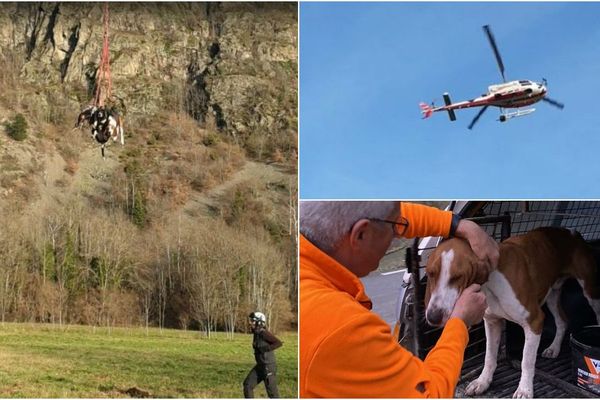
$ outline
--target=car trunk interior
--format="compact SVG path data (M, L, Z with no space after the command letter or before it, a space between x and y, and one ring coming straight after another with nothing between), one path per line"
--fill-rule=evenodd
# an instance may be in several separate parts
M509 236L522 234L539 227L548 226L563 227L578 231L593 249L600 266L600 201L522 201L518 202L506 201L479 201L469 202L460 210L454 210L466 218L470 218L477 222L492 236L499 242ZM559 356L555 359L547 359L538 355L551 343L554 336L555 328L552 316L545 307L546 317L538 354L534 384L534 398L568 398L597 397L597 395L577 387L572 365L571 349L569 343L570 333L584 326L596 324L594 313L586 300L578 283L572 279L564 284L561 295L561 305L567 316L569 327ZM511 322L506 322L498 358L498 366L491 385L487 391L478 397L502 398L511 397L517 388L520 376L520 362L523 348L524 336L521 327ZM477 378L483 367L485 351L485 331L482 323L471 328L469 344L467 348L461 378L456 392L457 397L464 397L464 390L469 382ZM416 321L421 321L418 326L418 354L422 359L434 345L441 334L441 329L431 327L424 322L424 312L422 306L418 309ZM426 278L423 278L416 296L422 304L422 295L425 291ZM419 267L424 268L429 249L424 249Z

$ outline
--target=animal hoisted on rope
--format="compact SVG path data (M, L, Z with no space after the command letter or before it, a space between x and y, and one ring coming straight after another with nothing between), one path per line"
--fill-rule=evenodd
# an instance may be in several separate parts
M124 142L123 123L122 117L113 104L106 106L106 101L112 101L112 84L110 70L109 37L108 33L109 25L108 3L104 4L104 23L103 44L100 62L97 74L96 85L92 104L88 105L79 115L75 128L81 128L86 121L91 128L92 137L101 144L101 151L103 159L104 157L104 147L111 137L115 142L118 138L123 146Z

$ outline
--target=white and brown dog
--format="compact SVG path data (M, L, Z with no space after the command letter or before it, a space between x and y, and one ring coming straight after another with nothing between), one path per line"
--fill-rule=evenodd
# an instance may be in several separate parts
M480 376L466 387L465 395L479 395L488 389L497 365L497 357L504 319L517 323L524 329L525 341L521 366L521 377L513 398L533 398L533 382L536 358L545 316L541 306L546 303L556 322L556 334L550 346L542 352L542 357L553 358L558 356L567 325L559 309L559 303L561 286L568 277L576 277L600 324L600 288L596 286L597 268L594 257L579 233L560 228L538 228L526 234L509 238L499 245L500 256L498 268L487 275L486 268L482 268L467 242L461 239L452 239L442 242L429 257L426 269L428 279L425 299L427 320L430 325L441 326L447 321L462 290L474 283L481 284L488 305L484 317L486 340L485 364Z
M91 128L92 136L97 142L101 144L101 150L103 158L104 156L104 147L111 137L115 141L119 139L122 146L124 143L123 119L116 111L107 109L103 107L99 107L92 105L87 107L79 114L75 128L81 128L86 121Z

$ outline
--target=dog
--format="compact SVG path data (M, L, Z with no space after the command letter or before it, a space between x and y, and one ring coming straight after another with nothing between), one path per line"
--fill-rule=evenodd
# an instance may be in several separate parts
M426 268L428 278L425 298L427 322L433 326L441 326L447 321L462 290L474 283L481 284L488 306L484 315L486 339L486 350L484 367L479 377L467 386L465 395L480 395L488 389L497 365L497 357L504 319L517 323L524 329L525 341L521 366L521 377L513 398L533 398L533 382L536 358L545 316L541 306L546 303L555 321L556 334L550 346L541 353L542 357L554 358L558 356L567 325L560 309L560 293L562 285L568 277L574 277L582 287L585 296L600 323L600 289L597 285L597 266L593 254L580 234L563 228L544 227L533 230L526 234L510 238L499 244L500 259L497 269L489 273L480 264L467 241L455 238L444 241L430 255Z
M86 121L91 128L92 136L101 146L102 157L104 158L104 151L106 143L108 142L111 137L116 142L120 137L120 143L124 146L124 140L123 121L119 113L113 110L108 110L103 107L97 107L93 105L90 105L83 110L79 115L74 128L81 128Z
M74 129L80 129L83 125L83 124L87 122L90 126L92 125L95 117L94 117L98 108L96 106L90 105L81 111L81 112L78 116L76 124L75 123Z
M108 124L107 128L108 132L108 136L112 138L114 142L120 139L121 145L124 145L124 140L123 121L122 117L115 111L112 111L108 117Z

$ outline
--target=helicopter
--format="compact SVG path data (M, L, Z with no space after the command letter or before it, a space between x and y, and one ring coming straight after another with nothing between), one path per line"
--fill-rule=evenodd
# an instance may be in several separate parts
M541 82L525 80L506 81L504 65L495 40L489 25L483 27L493 51L504 83L490 85L487 92L479 97L465 101L452 103L449 93L443 93L444 106L436 107L433 103L430 105L423 102L419 104L424 119L429 118L434 112L447 111L451 121L456 121L456 116L454 110L476 107L482 107L467 128L471 130L489 106L500 107L500 115L498 121L505 122L513 118L527 115L534 112L536 108L520 108L529 106L541 100L560 109L564 109L564 104L547 97L548 85L544 77ZM516 111L508 111L504 109L516 109Z

